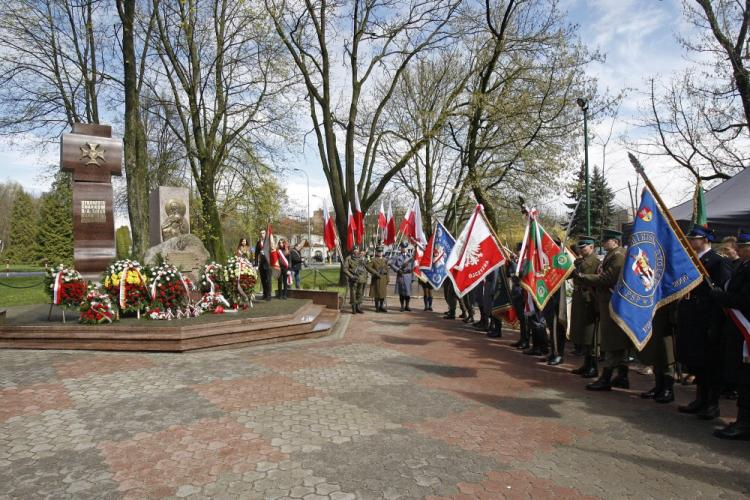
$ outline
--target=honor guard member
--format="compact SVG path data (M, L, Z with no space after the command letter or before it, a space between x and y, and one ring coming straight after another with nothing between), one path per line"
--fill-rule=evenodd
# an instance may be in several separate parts
M411 311L409 305L412 288L413 258L407 254L408 243L402 241L399 246L400 253L394 258L390 264L391 269L396 273L396 283L395 290L400 299L401 311Z
M674 349L674 334L676 330L677 316L676 302L672 302L660 308L656 312L652 321L652 336L642 351L636 355L643 365L652 366L655 382L655 386L650 390L640 394L643 399L652 399L658 403L669 403L674 401L674 366L675 362Z
M365 261L358 246L354 246L351 255L346 258L343 269L344 274L347 276L350 294L350 302L353 313L365 313L361 308L361 304L363 299L364 289L367 282L367 271Z
M677 312L678 320L677 351L678 359L696 379L696 399L687 405L677 407L680 413L697 414L700 419L710 420L719 416L719 398L721 387L721 350L718 328L724 317L720 307L712 297L709 283L705 280L680 301ZM723 287L731 275L731 266L728 260L721 256L710 247L715 238L711 229L695 225L687 235L691 247L696 253L707 271L714 286Z
M596 273L585 273L575 270L574 276L581 284L593 287L599 314L599 324L600 346L605 355L602 374L595 382L587 385L586 389L594 391L602 391L609 390L613 387L629 389L628 368L625 363L626 351L632 344L626 334L612 318L610 314L609 307L612 291L618 280L626 259L626 252L621 246L622 233L611 229L604 229L602 246L607 252ZM618 372L617 377L612 377L615 368Z
M714 435L720 438L736 440L750 440L750 343L740 330L740 325L744 323L746 329L750 320L750 231L740 230L737 241L738 254L740 261L736 266L730 279L724 288L716 287L711 290L711 297L722 307L734 310L743 316L745 321L738 316L738 322L726 315L722 316L720 329L723 347L722 351L723 373L725 381L735 386L738 393L736 421L723 428L714 431Z
M383 256L383 246L378 246L375 251L375 257L367 264L366 269L371 275L370 296L374 298L376 310L376 312L387 312L385 305L385 301L387 293L387 287L389 280L388 274L389 268L388 262Z
M597 311L594 288L578 278L573 279L574 288L572 296L571 313L571 325L570 336L573 343L581 346L585 357L583 365L573 370L572 373L587 378L593 378L598 376L596 345L595 335L596 331ZM581 236L577 243L577 249L580 256L575 262L575 268L581 274L596 275L599 265L599 260L595 253L595 239L590 236Z

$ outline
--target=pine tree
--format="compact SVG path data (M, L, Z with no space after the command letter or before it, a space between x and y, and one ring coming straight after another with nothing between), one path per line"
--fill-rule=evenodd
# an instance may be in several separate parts
M595 236L599 237L603 229L609 228L613 218L615 210L614 202L614 194L601 170L595 167L590 182L591 210L591 223L592 231Z
M43 196L39 215L38 230L36 236L35 254L37 262L47 261L52 266L62 263L68 265L73 265L73 240L71 179L69 174L59 172L54 180L51 191Z
M11 220L10 241L7 249L6 256L11 262L28 264L34 262L35 252L35 238L37 231L37 221L35 206L31 196L21 189L16 195L11 213Z

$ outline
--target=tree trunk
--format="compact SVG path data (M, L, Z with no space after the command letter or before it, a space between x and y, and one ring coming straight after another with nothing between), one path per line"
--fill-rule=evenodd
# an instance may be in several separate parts
M138 259L142 258L149 246L149 236L148 177L146 139L144 127L140 112L140 99L134 29L136 0L118 0L118 11L123 27L122 44L124 79L125 107L124 155L128 200L128 210L133 242L133 256Z
M221 220L216 201L215 185L213 177L204 173L209 172L213 172L214 168L209 161L201 162L201 170L202 174L197 185L201 198L201 204L203 216L206 226L205 226L203 242L211 256L212 259L218 262L224 262L226 259L226 251L224 245Z

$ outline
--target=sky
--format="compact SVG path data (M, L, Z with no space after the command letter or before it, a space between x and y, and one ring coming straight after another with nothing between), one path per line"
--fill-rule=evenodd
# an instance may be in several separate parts
M667 78L690 65L676 36L689 34L689 28L685 22L680 0L559 0L571 23L579 25L580 38L592 50L598 50L606 56L605 62L590 65L587 72L598 79L600 89L615 94L629 88L615 121L607 120L592 126L593 139L589 152L591 165L602 165L602 138L607 136L611 127L613 131L611 140L606 149L606 166L605 175L616 194L618 205L629 206L628 181L635 185L636 176L627 158L627 150L620 139L624 137L635 138L640 132L635 124L649 79L658 76ZM0 181L15 180L32 192L39 193L48 188L49 182L45 177L50 165L59 164L59 151L53 143L45 150L30 151L0 142ZM283 179L291 204L303 208L307 205L307 182L305 176L291 170L298 167L308 173L311 193L310 201L311 211L321 207L323 199L329 197L327 184L318 159L314 135L309 133L305 146L285 160L284 166L288 170ZM668 172L668 162L648 158L643 160L653 182L667 203L671 205L687 200L692 192L692 187L687 178L676 177ZM546 209L558 212L564 200L560 194Z

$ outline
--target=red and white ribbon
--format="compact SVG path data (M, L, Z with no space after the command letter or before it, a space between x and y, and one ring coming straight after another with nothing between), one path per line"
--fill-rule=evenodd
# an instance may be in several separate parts
M127 277L131 269L137 273L139 279L139 283L144 283L143 277L140 271L137 267L131 265L126 268L122 271L120 282L119 295L119 302L120 308L127 308L126 299L126 291Z
M726 309L727 312L744 339L743 348L743 363L750 363L750 321L742 312L737 309Z
M63 271L59 271L55 276L54 280L53 291L53 305L60 305L62 298L62 289Z

